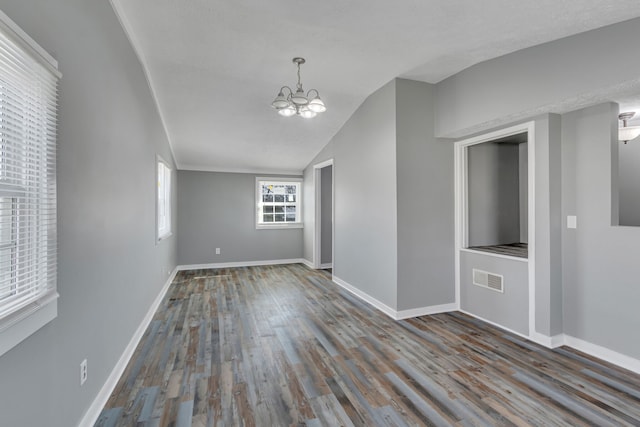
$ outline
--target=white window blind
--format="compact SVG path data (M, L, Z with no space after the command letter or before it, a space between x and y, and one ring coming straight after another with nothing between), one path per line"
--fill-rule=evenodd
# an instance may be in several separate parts
M52 64L43 59L40 48L18 29L13 28L5 22L0 25L0 321L27 315L56 297L57 253L56 226L56 166L57 88L59 74Z
M157 193L157 232L159 240L168 237L171 233L171 170L161 158L157 163L158 184Z

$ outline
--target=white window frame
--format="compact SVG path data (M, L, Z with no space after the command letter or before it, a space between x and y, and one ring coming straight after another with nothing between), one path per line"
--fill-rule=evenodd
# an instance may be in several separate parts
M172 234L172 217L171 213L172 181L172 169L168 163L161 157L157 155L156 168L156 230L157 242L169 238Z
M302 217L302 192L303 182L302 178L286 177L256 177L255 192L255 206L256 212L255 219L256 229L278 229L299 228L303 228ZM288 204L294 204L296 207L296 222L279 222L267 223L263 222L263 210L264 204L262 200L262 196L261 189L262 183L279 184L295 184L297 187L296 198L296 202L284 202Z
M1 137L0 151L13 147L7 157L11 159L3 168L11 166L11 175L5 172L0 179L0 197L11 198L13 205L11 219L12 233L17 233L17 237L11 239L10 245L15 245L12 255L11 265L1 267L11 269L9 284L3 283L5 293L0 303L0 356L57 317L57 249L56 147L56 133L45 129L55 128L57 117L57 86L61 75L56 61L0 10L0 22L1 44L8 46L19 66L10 65L12 72L2 71L2 81L10 82L15 77L23 83L6 83L4 87L10 87L17 102L25 106L24 117L31 115L32 119L24 122L24 138L13 136ZM8 113L7 120L12 120Z

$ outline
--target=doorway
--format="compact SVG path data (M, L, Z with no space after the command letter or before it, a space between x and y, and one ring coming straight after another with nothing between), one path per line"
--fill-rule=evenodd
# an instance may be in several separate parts
M333 225L334 217L334 186L333 159L314 165L315 201L314 265L315 269L333 269L333 251L334 229Z

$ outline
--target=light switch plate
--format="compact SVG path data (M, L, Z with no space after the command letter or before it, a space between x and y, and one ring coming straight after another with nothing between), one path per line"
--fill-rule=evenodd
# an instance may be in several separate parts
M567 216L567 228L572 229L576 229L577 227L577 217L572 215L568 215L570 216Z

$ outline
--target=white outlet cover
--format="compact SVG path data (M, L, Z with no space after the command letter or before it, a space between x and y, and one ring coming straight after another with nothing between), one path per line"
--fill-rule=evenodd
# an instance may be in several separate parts
M568 215L570 216L567 216L567 228L572 229L576 229L577 227L577 217L572 215Z
M215 250L216 254L220 255L219 254L221 253L221 249L220 248L216 248Z

